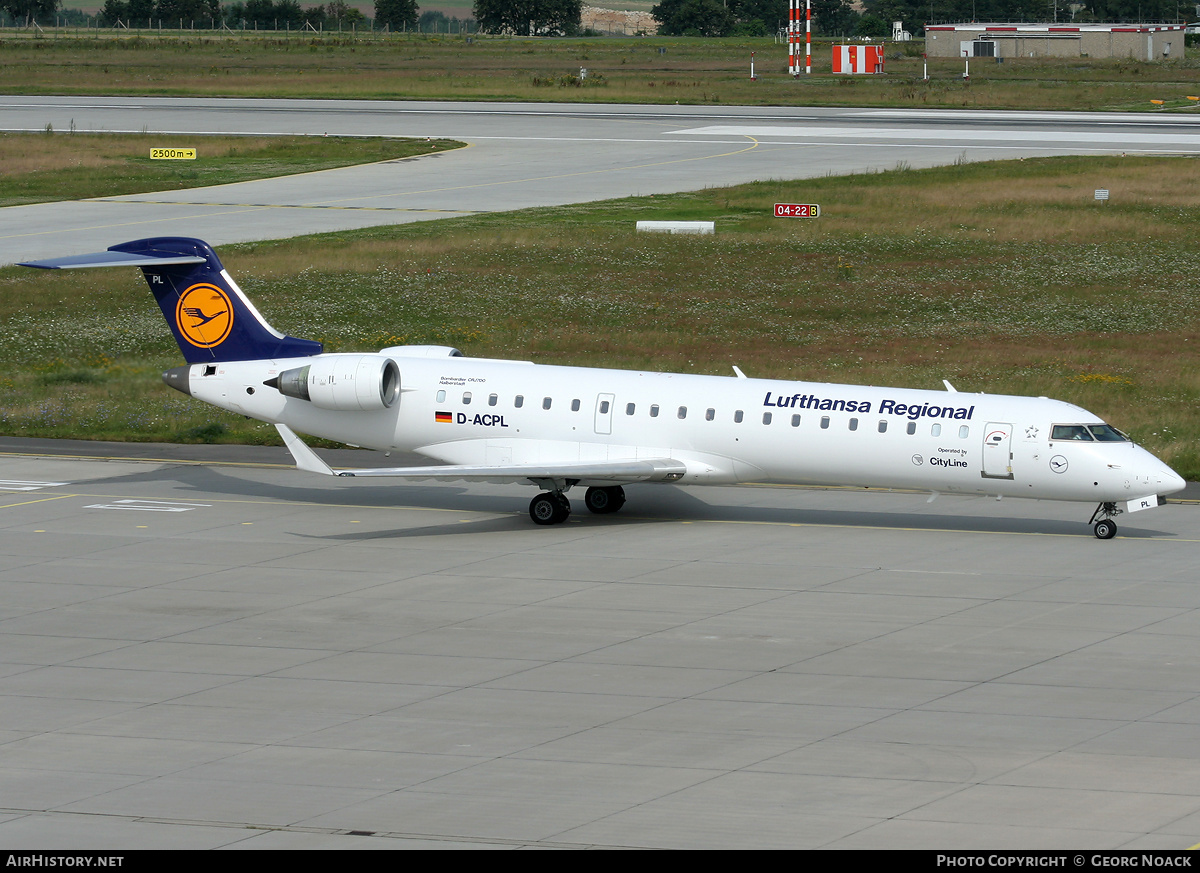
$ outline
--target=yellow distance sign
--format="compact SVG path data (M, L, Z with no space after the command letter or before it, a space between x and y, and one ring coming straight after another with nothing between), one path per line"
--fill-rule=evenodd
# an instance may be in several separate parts
M195 160L197 156L196 148L151 148L150 153L151 159L172 160Z

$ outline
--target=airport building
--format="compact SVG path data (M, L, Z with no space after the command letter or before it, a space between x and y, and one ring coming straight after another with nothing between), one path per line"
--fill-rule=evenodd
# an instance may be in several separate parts
M987 57L1006 58L1029 57L1118 57L1149 61L1184 57L1184 24L996 24L972 23L964 24L930 25L925 28L927 55L931 57Z

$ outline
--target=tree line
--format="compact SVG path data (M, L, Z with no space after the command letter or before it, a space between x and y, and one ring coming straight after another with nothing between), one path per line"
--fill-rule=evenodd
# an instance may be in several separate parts
M850 0L812 0L813 32L819 36L890 36L892 21L902 21L906 29L918 36L926 23L1050 21L1069 22L1177 22L1196 9L1194 2L1181 4L1176 0L1087 0L1082 4L1060 0L864 0L862 12L852 6ZM298 0L237 0L225 4L217 0L106 0L99 16L103 24L145 27L157 22L192 22L201 26L293 28L365 24L363 13L343 0L302 6ZM650 11L660 24L660 34L675 36L766 36L788 25L788 0L661 0ZM572 36L581 34L582 0L473 0L474 28L486 33L544 36ZM429 30L435 22L450 22L442 12L420 12L416 0L374 0L374 28L395 31ZM0 0L0 8L18 23L53 23L63 0Z
M926 23L1005 22L1173 22L1187 20L1187 14L1195 11L1195 3L1181 5L1175 0L1091 0L1082 5L1064 0L864 0L862 12L854 8L848 0L811 0L813 35L829 37L850 36L884 38L892 35L892 22L901 21L907 31L919 36ZM788 0L661 0L650 12L660 23L659 34L677 36L764 36L788 26Z

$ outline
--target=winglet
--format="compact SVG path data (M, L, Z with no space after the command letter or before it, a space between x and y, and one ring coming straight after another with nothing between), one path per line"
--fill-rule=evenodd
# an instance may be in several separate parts
M275 426L283 439L287 448L293 457L299 470L333 476L337 474L285 424L276 424Z

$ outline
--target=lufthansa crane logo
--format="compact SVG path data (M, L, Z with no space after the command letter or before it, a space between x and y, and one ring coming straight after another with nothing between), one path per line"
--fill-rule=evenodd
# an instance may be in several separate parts
M226 292L217 286L205 282L191 286L181 294L177 304L175 318L180 334L192 345L202 348L211 348L218 345L228 337L233 324L233 313L231 301Z

